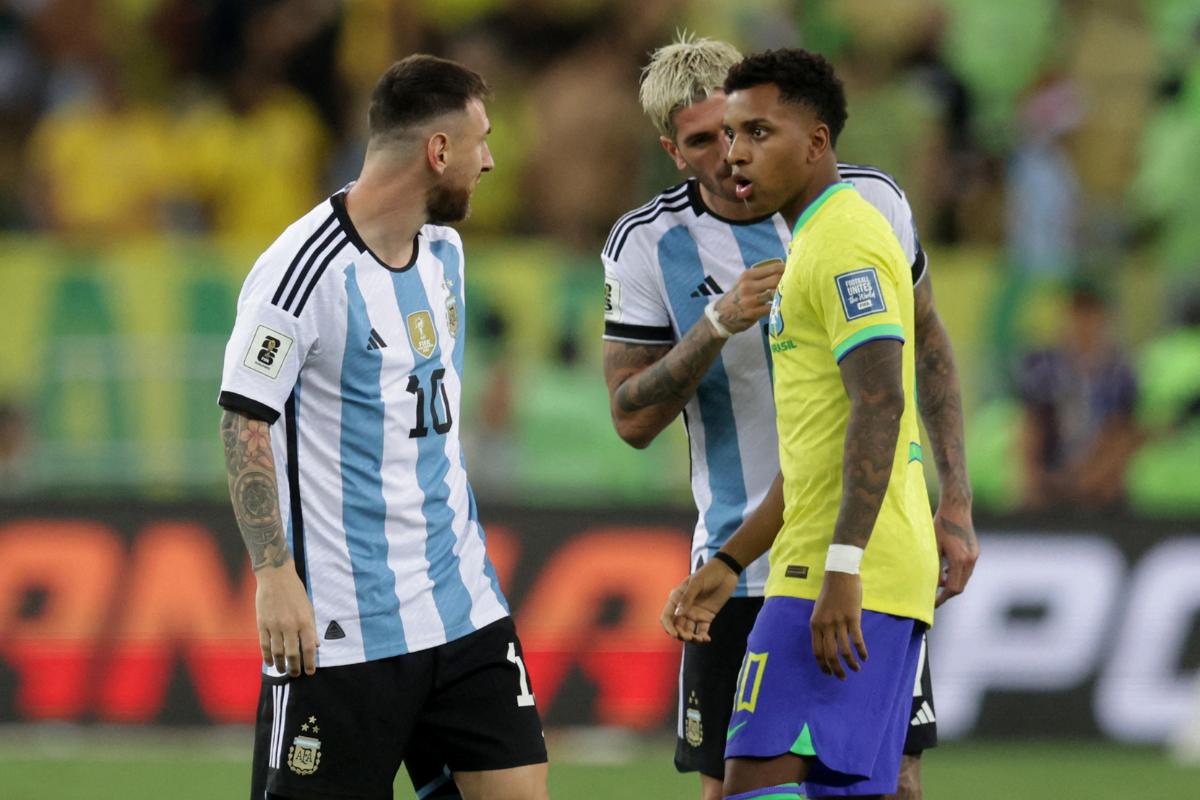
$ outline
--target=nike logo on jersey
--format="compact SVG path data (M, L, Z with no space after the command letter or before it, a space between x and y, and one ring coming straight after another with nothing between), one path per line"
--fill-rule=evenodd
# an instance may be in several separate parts
M706 276L704 281L698 285L696 289L689 295L693 298L706 297L718 294L722 294L724 291L711 276Z
M727 734L727 740L732 738L740 729L748 723L748 720L747 720L729 728Z
M387 347L387 345L375 329L372 327L366 347L368 351L380 349Z

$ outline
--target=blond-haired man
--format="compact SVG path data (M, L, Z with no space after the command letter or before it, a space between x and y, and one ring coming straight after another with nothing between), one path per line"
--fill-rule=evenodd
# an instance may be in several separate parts
M791 230L778 214L757 215L736 198L723 125L725 98L721 88L729 69L742 55L729 43L685 36L655 52L641 79L640 102L660 134L660 145L688 178L617 220L604 247L606 313L604 366L615 429L633 447L645 447L682 412L690 439L693 492L698 511L691 558L692 570L737 570L736 584L710 628L711 644L686 644L681 671L676 767L700 773L703 800L721 798L726 733L740 664L762 597L768 569L767 558L745 559L745 570L720 550L766 496L779 470L766 316L782 271ZM886 216L912 267L918 313L923 415L931 433L943 490L944 524L939 527L939 541L950 566L944 597L962 591L977 549L970 520L970 494L962 451L961 405L948 339L934 309L926 264L906 198L893 179L873 168L839 164L841 175ZM919 755L937 741L927 665L914 692L914 716L901 783L901 797L920 797ZM672 605L664 615L664 624L673 634Z

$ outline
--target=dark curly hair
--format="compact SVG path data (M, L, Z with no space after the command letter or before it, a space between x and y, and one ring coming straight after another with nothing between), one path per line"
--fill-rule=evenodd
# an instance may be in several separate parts
M808 106L815 111L819 119L828 126L834 147L848 117L845 94L842 82L835 74L832 65L819 54L800 49L776 49L750 55L732 67L727 75L723 88L726 95L738 90L769 83L777 86L784 101Z

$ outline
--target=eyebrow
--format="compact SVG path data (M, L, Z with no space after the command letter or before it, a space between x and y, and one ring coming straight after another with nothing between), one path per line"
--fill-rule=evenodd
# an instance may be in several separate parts
M766 118L760 118L754 118L740 122L740 127L745 128L760 126L769 126L770 124Z

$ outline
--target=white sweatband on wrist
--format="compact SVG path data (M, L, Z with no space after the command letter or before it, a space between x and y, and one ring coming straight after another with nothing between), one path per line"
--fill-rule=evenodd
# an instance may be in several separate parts
M864 549L853 545L837 544L831 544L828 549L825 565L825 572L837 572L855 575L859 574L861 561L864 553Z
M716 310L716 302L706 305L704 313L707 318L713 327L717 336L722 339L728 339L733 334L730 330L726 328L720 320L719 316Z

